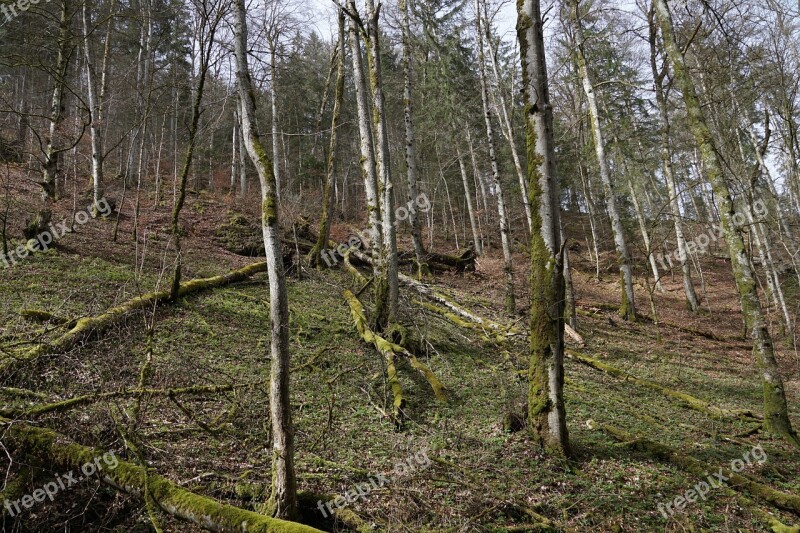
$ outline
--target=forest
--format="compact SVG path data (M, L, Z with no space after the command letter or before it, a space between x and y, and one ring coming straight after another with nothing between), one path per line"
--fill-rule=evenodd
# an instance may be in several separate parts
M800 1L777 0L0 0L0 523L3 532L432 532L800 532Z

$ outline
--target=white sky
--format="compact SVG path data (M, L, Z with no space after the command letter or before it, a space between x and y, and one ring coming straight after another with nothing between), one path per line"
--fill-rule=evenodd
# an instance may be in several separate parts
M316 29L317 33L327 40L331 39L336 23L336 13L332 0L311 0L307 2L308 8L308 18L311 23ZM516 24L516 9L515 2L506 0L495 21L495 26L504 39L510 41L516 38L515 28ZM395 0L387 0L387 3L397 1Z

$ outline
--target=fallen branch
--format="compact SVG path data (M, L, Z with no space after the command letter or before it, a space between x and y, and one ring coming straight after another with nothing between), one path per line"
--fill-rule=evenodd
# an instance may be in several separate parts
M8 371L18 364L35 360L41 356L65 353L93 335L103 332L120 323L133 312L170 301L170 291L160 291L139 296L110 309L100 316L81 318L74 327L51 343L41 344L27 351L5 359L0 364L0 373ZM185 296L207 290L221 287L245 280L253 275L268 270L265 262L251 264L241 269L226 274L208 278L196 279L181 283L178 295Z
M673 390L653 381L637 377L613 366L573 350L567 349L564 354L569 358L623 380L647 388L658 391L668 398L676 401L683 406L709 415L716 418L726 419L755 420L762 420L761 417L748 410L730 410L717 407L705 401L685 393Z
M233 385L202 385L171 389L148 389L144 388L123 390L107 392L98 392L43 405L38 405L19 413L4 411L0 411L0 416L27 417L37 416L56 411L63 411L75 407L89 404L104 400L119 398L149 396L158 396L173 397L187 395L196 395L230 391L234 389Z
M204 529L217 532L278 533L321 533L317 529L301 524L273 518L228 505L208 497L190 492L167 479L128 462L119 460L115 469L102 470L102 480L121 491L143 499L146 492L163 511L173 516L192 523ZM102 452L72 442L51 430L35 427L5 419L0 419L4 427L4 440L27 453L49 463L76 470L102 457Z

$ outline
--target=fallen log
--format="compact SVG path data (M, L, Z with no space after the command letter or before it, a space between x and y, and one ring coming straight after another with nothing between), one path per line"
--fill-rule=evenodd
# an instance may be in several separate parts
M576 351L568 349L565 352L565 356L580 363L628 382L660 392L661 394L685 407L707 414L715 418L726 419L733 419L762 421L762 417L749 410L733 410L723 409L688 394L670 389L658 383L632 375L625 371Z
M50 343L38 345L33 348L21 353L15 354L0 361L0 373L7 372L19 364L35 360L41 356L63 354L95 334L101 333L120 323L135 311L170 302L170 291L161 291L138 296L108 310L104 314L80 319L74 327ZM221 287L245 280L258 273L265 272L267 268L266 261L249 265L241 269L230 272L226 274L207 278L194 279L180 284L178 295L185 296L207 290Z
M270 517L222 503L209 497L193 493L175 484L171 481L144 468L119 459L116 468L103 470L100 475L104 482L121 491L144 500L145 493L166 513L210 531L229 533L321 533L316 529L299 523L286 521ZM5 442L47 463L76 470L103 457L102 452L75 443L51 430L33 427L23 423L0 418Z

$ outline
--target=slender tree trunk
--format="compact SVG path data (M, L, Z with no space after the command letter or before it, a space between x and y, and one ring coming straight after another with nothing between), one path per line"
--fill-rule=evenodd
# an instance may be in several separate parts
M584 50L584 38L580 20L579 0L571 0L571 14L570 21L573 27L573 32L576 40L575 49L579 72L589 109L589 116L595 140L595 149L605 196L607 212L610 218L619 262L622 281L622 303L619 314L626 319L636 319L635 299L631 261L620 213L617 205L611 173L605 151L605 141L603 131L600 123L599 110L593 84L589 73Z
M54 86L52 95L49 119L49 130L44 152L43 173L43 197L47 200L56 200L56 184L60 153L64 150L57 147L59 131L63 118L64 110L63 102L66 85L66 78L72 53L70 25L70 0L62 0L61 5L58 44L56 63L52 78Z
M248 191L247 172L245 139L240 126L241 122L240 118L237 126L239 131L239 151L238 149L239 157L239 194L240 198L245 198ZM237 97L239 115L237 116L241 117L241 102Z
M457 143L456 147L459 166L464 190L468 216L472 233L475 250L478 255L482 255L482 250L479 231L473 205L471 191L467 169L464 161L464 157L460 147Z
M231 195L235 194L238 177L238 146L239 142L238 137L238 111L234 110L233 114L232 143L231 171L230 184L230 191Z
M317 242L309 255L309 263L311 267L321 268L322 264L321 257L322 251L326 249L330 236L330 229L332 221L331 207L333 192L333 185L335 178L337 130L339 123L344 94L345 58L346 49L345 38L345 15L343 10L339 8L338 19L338 56L337 77L331 127L330 142L327 163L325 188L323 194L323 203Z
M476 31L478 42L480 83L490 160L497 199L501 238L504 260L504 269L506 288L504 307L507 314L512 315L516 313L516 306L514 282L513 262L511 246L510 227L507 208L504 197L503 186L496 154L492 121L492 115L488 100L488 91L485 67L485 53L483 39L480 0L475 0L476 24Z
M677 45L671 14L666 0L655 0L655 8L668 56L673 66L675 78L682 90L690 127L701 150L706 172L714 190L723 229L727 243L745 322L754 342L754 350L760 366L764 395L764 422L765 428L781 436L800 449L800 440L792 428L788 413L784 384L776 361L772 339L767 328L759 299L757 286L750 262L735 214L735 208L714 142L700 103L695 86L686 67L682 51Z
M262 210L262 230L268 265L271 335L271 365L270 408L273 440L272 489L269 504L274 516L292 521L298 514L297 491L294 462L294 440L290 399L289 309L282 255L276 183L272 162L261 139L256 122L256 110L255 91L249 71L247 55L247 29L245 0L234 0L234 42L237 72L237 85L241 106L242 135L250 158L256 168L261 186Z
M416 145L413 120L412 73L410 46L410 28L408 0L399 0L402 13L402 61L404 73L404 115L406 148L405 153L407 174L409 202L416 204L419 192L418 187L416 151ZM421 234L419 217L415 208L409 211L409 221L411 225L412 242L417 264L417 274L420 279L429 273L429 268L426 262Z
M270 93L271 115L272 151L273 171L274 169L276 184L276 197L280 203L281 197L284 178L280 162L280 144L281 136L278 109L277 84L277 63L276 59L278 42L278 35L270 43L270 65L271 82Z
M681 267L685 297L688 309L694 313L699 312L700 306L691 276L691 268L688 261L686 242L683 231L678 190L672 164L672 153L670 141L670 123L663 83L667 73L666 69L659 70L656 62L657 54L657 29L654 17L654 12L650 11L648 16L650 24L650 63L655 83L656 98L660 119L660 135L662 168L669 193L669 201L678 252L678 257Z
M539 0L521 0L518 4L518 22L517 27L522 63L527 139L528 171L533 221L531 240L531 319L529 381L529 421L537 438L546 449L559 454L569 454L569 447L563 391L564 377L563 359L564 351L564 311L565 289L561 256L562 246L560 214L560 185L555 170L555 156L553 138L553 112L549 97L542 24Z
M505 96L502 89L502 79L499 72L492 32L489 24L488 11L486 0L482 0L483 6L485 25L484 29L492 71L497 87L496 93L498 102L494 105L501 111L497 114L501 120L501 131L510 146L512 158L519 181L521 194L529 232L532 227L532 217L526 178L518 152L512 123L510 119Z

